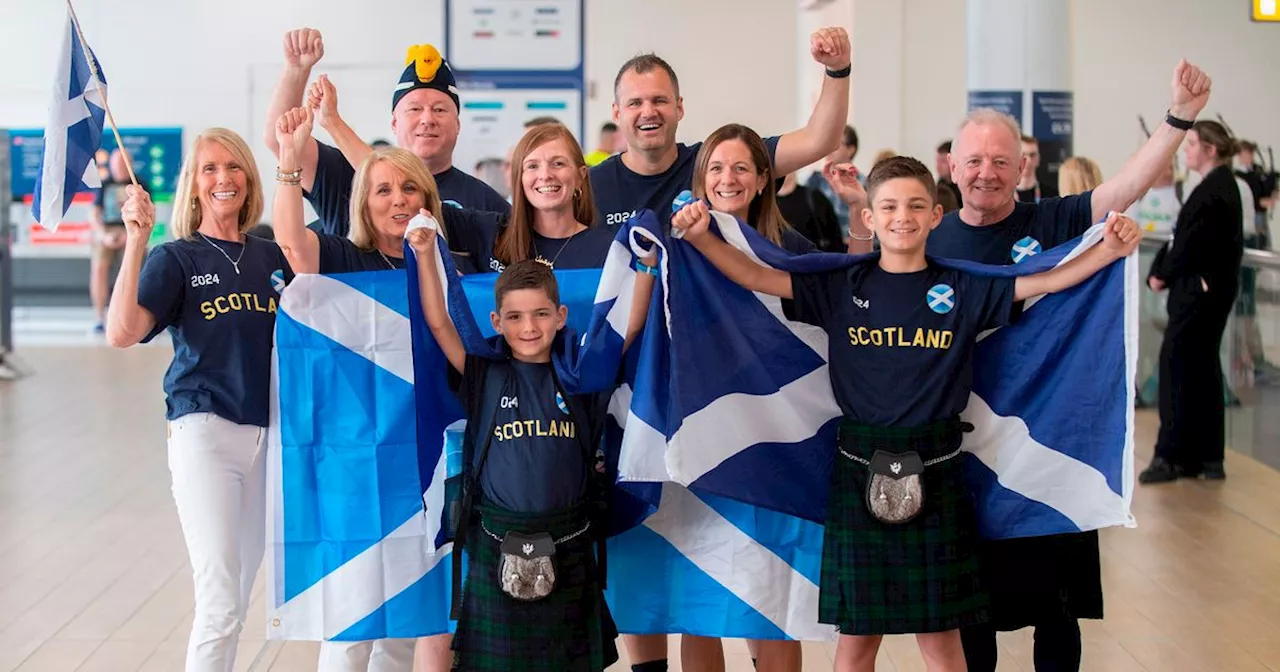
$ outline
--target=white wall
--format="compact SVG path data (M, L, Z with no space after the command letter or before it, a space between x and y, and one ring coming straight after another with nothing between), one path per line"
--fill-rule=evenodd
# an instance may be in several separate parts
M799 91L796 80L796 4L788 0L588 0L587 27L587 78L593 94L587 105L587 128L590 141L594 141L596 129L611 117L612 89L618 67L635 54L651 50L668 61L678 74L686 113L677 133L681 142L698 142L724 123L746 123L767 136L795 129L795 101Z
M793 129L805 120L820 81L820 68L806 61L805 37L810 28L839 21L852 28L854 66L851 117L863 139L858 164L865 169L878 149L886 148L928 159L938 141L951 135L965 108L965 0L836 0L814 12L799 14L794 0L589 0L587 18L587 142L608 117L617 65L638 52L651 49L669 60L680 74L687 114L678 134L683 141L696 141L724 122L742 121L768 134ZM79 0L77 7L88 38L107 70L116 120L126 126L177 125L192 130L220 124L246 134L266 169L274 165L259 139L265 105L281 63L280 40L284 30L301 25L319 27L326 35L327 55L319 70L333 74L352 124L366 137L389 134L389 94L408 44L442 40L442 0L363 0L359 3L292 0L234 0L200 4L167 0ZM1265 144L1280 145L1280 90L1274 72L1280 64L1280 26L1249 23L1244 0L1217 0L1073 0L1072 65L1076 98L1076 149L1113 174L1141 141L1135 117L1141 112L1154 124L1165 110L1172 67L1182 55L1204 66L1216 80L1208 115L1222 111L1237 133ZM0 127L42 126L64 13L63 3L3 0L7 6L0 36Z
M1214 78L1213 93L1204 119L1222 113L1237 135L1280 148L1280 88L1274 71L1280 66L1280 25L1250 23L1247 2L1187 0L1072 0L1071 59L1075 97L1075 151L1098 161L1106 175L1115 174L1143 140L1136 116L1143 113L1151 126L1160 121L1168 104L1173 67L1183 57L1203 67ZM965 0L853 0L854 82L852 117L863 142L857 162L865 171L878 149L889 148L918 157L930 165L935 144L952 135L966 108L966 48L982 48L965 44Z

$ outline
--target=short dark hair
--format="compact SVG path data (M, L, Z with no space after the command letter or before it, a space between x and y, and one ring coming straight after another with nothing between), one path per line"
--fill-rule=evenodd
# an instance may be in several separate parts
M524 128L527 129L537 126L547 124L558 124L561 122L557 118L550 116L538 116L528 120L524 124Z
M667 74L671 81L677 97L679 96L679 81L674 69L665 60L653 53L644 53L631 58L622 65L615 78L614 86L615 100L617 96L617 90L623 75L632 70L638 74L645 74L656 69L661 69Z
M881 161L874 166L867 179L865 187L869 203L874 197L875 191L884 183L892 179L905 178L916 179L924 186L932 202L937 203L937 185L930 170L921 162L911 157L895 156Z
M610 122L605 122L601 127L601 132L615 132L619 129L616 123Z
M1022 143L1037 145L1038 147L1038 141L1035 137L1023 134L1020 139Z
M844 147L855 147L859 146L859 140L858 135L855 129L852 125L847 125L844 128L842 142Z
M370 144L371 147L375 149L383 147L390 147L391 143L384 139L380 138L373 140Z
M495 282L495 309L500 311L505 297L509 292L526 289L543 289L548 297L556 307L560 306L557 280L550 266L542 262L529 259L524 259L508 265Z
M945 153L949 154L952 150L952 140L945 140L938 145L936 149L937 153Z

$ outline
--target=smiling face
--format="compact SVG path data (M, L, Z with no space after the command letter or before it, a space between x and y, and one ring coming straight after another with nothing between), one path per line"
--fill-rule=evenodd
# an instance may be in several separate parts
M550 362L550 352L557 332L566 325L567 307L557 306L545 289L537 288L512 289L503 295L498 311L490 313L494 329L501 334L517 360L529 362Z
M218 220L227 221L236 221L248 195L248 179L245 168L227 148L217 141L208 140L200 142L196 156L196 195L203 213Z
M367 179L369 190L367 209L370 221L377 232L382 236L399 238L403 236L409 220L422 208L426 207L426 193L424 188L391 163L384 160L372 165Z
M643 74L630 69L622 75L615 90L615 102L613 106L613 119L618 125L630 149L645 152L662 151L674 147L678 123L683 118L683 106L672 80L662 68L652 68Z
M927 187L921 180L911 177L900 177L887 180L875 186L869 195L871 208L863 211L863 222L878 238L883 252L901 255L923 254L928 235L941 222L942 210Z
M392 127L398 146L411 152L425 162L431 162L442 156L451 157L457 142L460 129L458 109L450 96L436 89L420 88L411 91L400 99L393 112Z
M520 168L520 178L525 197L537 211L556 211L573 208L574 195L586 176L586 167L575 165L574 153L563 138L555 138L533 149L525 156Z
M952 178L960 188L965 208L985 213L999 211L1003 208L1011 208L1015 197L1019 174L1026 159L1021 156L1020 138L1003 125L995 123L969 123L962 129L953 145L950 161Z
M751 203L764 187L766 179L756 164L746 143L738 139L728 139L716 145L708 160L702 187L712 209L731 214L746 222Z

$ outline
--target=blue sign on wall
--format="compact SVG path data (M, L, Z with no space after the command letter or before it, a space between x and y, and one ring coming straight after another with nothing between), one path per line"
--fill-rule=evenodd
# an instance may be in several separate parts
M179 174L183 157L182 128L120 128L121 137L133 163L134 171L139 181L152 195L153 199L166 200L172 196ZM20 200L33 194L41 165L44 141L42 128L10 131L12 190L14 200ZM114 134L108 132L103 135L103 149L109 152L117 147ZM106 163L102 162L99 167L106 168Z
M990 108L1009 115L1015 119L1020 127L1024 128L1023 111L1023 92L1019 90L993 90L983 91L969 90L968 95L968 111L983 108Z

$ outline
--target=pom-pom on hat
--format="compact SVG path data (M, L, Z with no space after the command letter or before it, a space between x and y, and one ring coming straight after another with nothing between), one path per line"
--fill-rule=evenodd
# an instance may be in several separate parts
M450 96L460 111L460 100L455 78L450 68L436 48L429 44L409 46L406 55L406 66L393 93L392 107L393 111L400 100L412 90L426 88L439 90Z

